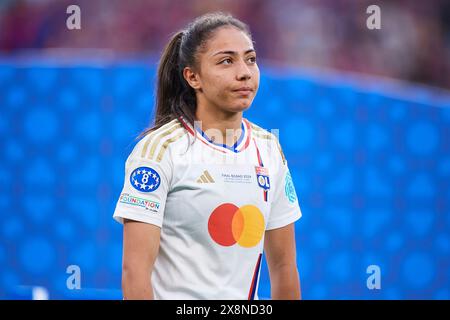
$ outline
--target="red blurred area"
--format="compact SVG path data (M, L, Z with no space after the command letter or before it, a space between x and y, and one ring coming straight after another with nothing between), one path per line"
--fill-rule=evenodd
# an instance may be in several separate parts
M450 89L450 2L445 0L407 1L318 0L314 1L284 0L113 0L2 0L0 4L0 51L9 54L31 49L85 49L105 49L115 54L146 53L159 54L171 33L184 26L195 17L210 11L227 11L249 24L252 31L259 57L277 64L302 67L327 68L378 75L419 82ZM66 7L76 3L81 9L82 30L67 30L66 25ZM369 30L366 26L366 7L375 3L381 7L381 30Z

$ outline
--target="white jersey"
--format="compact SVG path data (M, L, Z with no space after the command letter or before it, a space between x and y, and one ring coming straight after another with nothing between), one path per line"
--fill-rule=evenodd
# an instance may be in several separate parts
M285 226L302 217L291 176L278 140L274 135L246 120L242 120L242 134L232 147L211 141L206 134L180 117L148 134L138 142L126 161L124 186L114 213L114 218L123 224L123 218L158 225L161 229L160 246L151 277L155 299L258 299L257 294L265 231Z

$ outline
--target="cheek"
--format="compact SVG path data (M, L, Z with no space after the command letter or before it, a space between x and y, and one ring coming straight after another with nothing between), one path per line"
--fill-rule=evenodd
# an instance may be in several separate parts
M214 97L218 97L222 98L226 96L227 91L227 86L226 75L215 75L211 77L209 77L207 84L207 93L209 93L210 97L214 99Z
M259 87L260 77L259 67L258 69L257 65L252 75L252 77L254 81L254 83L257 89Z

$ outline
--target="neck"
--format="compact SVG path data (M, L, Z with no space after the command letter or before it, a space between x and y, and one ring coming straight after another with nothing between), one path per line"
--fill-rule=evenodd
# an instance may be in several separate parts
M201 128L208 136L212 141L219 141L218 139L230 146L234 144L239 138L242 133L241 125L242 121L242 112L228 112L215 108L207 108L200 104L197 106L196 117L196 121L201 121ZM221 135L221 137L217 137L217 135ZM232 136L229 136L231 132Z

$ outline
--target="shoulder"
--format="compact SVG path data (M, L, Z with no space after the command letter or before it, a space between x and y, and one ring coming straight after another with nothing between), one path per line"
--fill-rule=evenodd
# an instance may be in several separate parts
M161 162L168 151L177 146L177 143L187 137L188 133L178 119L175 119L148 133L138 141L132 152L132 156L151 161Z
M246 119L250 126L252 131L252 133L256 138L260 138L271 139L271 140L276 139L275 135L274 135L270 132L268 130L264 129L258 125L253 122Z
M259 145L266 146L271 154L274 149L275 149L280 158L285 165L286 163L286 159L279 141L278 134L278 130L273 130L273 132L269 132L268 130L264 129L258 125L246 119L250 126L252 131L252 135L258 143Z

